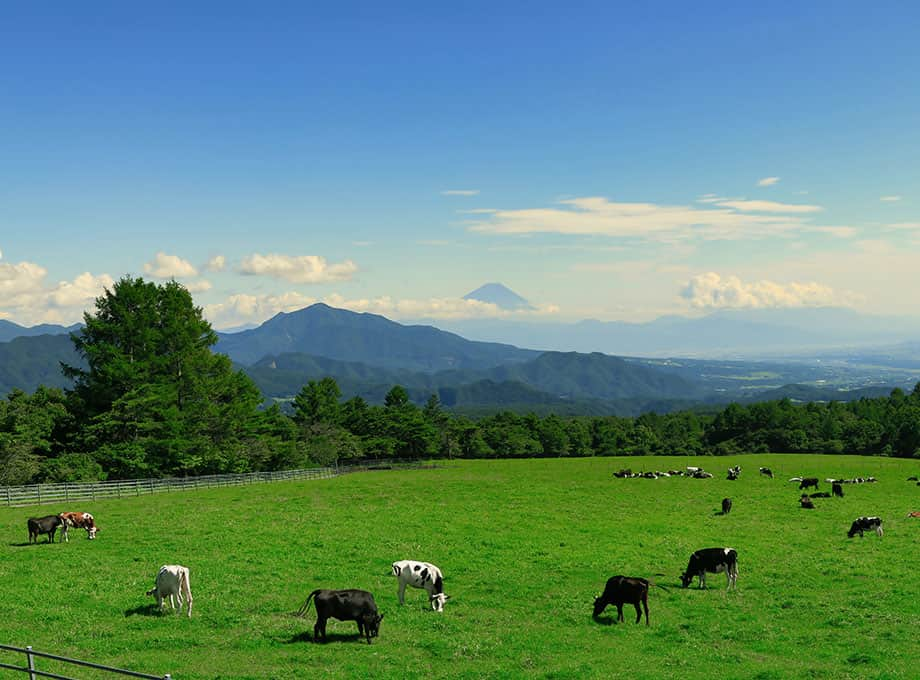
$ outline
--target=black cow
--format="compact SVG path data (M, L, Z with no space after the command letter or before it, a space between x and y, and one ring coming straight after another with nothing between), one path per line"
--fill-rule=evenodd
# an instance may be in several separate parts
M809 477L801 480L799 489L801 490L813 487L817 490L818 488L819 478Z
M760 467L759 472L763 475L770 477L771 479L774 478L773 472L768 468L764 467Z
M54 537L58 527L63 525L63 521L58 515L50 515L39 518L29 518L27 521L29 536L29 544L33 542L37 543L39 534L48 534L48 542L54 543Z
M695 576L699 577L699 588L705 588L706 573L717 573L726 572L727 588L734 588L738 573L736 549L719 547L698 550L691 555L686 571L681 576L682 586L685 588L689 586Z
M314 629L314 640L318 639L321 633L323 639L326 640L326 624L329 617L344 621L352 620L357 622L359 635L365 635L367 642L371 645L371 638L379 635L379 625L384 615L379 614L372 594L364 590L350 589L340 590L318 589L310 593L306 601L297 613L298 616L303 616L309 606L311 600L315 597L315 604L317 619Z
M647 598L649 589L649 581L643 578L618 575L608 579L603 594L594 599L593 616L596 620L608 605L616 605L618 612L617 621L624 621L623 610L624 603L633 604L637 613L636 624L640 623L641 619L640 602L644 609L647 625L649 625Z
M852 538L858 533L861 538L863 537L863 532L866 531L874 530L879 537L883 536L882 520L878 517L860 517L854 520L848 533L848 538Z
M844 495L843 489L841 483L835 481L832 485L832 492L833 496L840 497L842 498Z
M802 508L809 509L816 509L811 499L807 494L803 494L800 499L800 503Z
M732 506L732 502L730 498L724 498L721 503L722 509L722 515L728 514L731 510Z

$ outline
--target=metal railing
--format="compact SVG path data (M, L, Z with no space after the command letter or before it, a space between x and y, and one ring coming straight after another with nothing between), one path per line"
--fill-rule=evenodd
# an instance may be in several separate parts
M58 483L0 487L0 504L13 507L105 498L117 498L195 489L244 485L256 483L302 479L319 479L335 477L339 473L338 466L307 469L199 476L193 477L123 480L82 483Z
M18 666L0 662L0 668L29 674L30 680L35 680L40 677L61 680L77 680L71 677L51 672L38 670L35 663L36 657L53 660L61 663L103 671L117 675L154 680L171 680L171 674L157 675L147 674L103 665L33 650L31 646L23 648L0 644L0 650L24 654L26 658L26 666Z

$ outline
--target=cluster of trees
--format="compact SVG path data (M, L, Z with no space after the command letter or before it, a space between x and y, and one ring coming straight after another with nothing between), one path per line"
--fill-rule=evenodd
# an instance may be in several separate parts
M730 406L710 415L686 411L663 415L648 413L634 418L537 416L502 412L475 420L445 411L434 394L422 408L413 403L404 387L394 386L379 407L356 397L344 401L334 378L307 382L286 412L276 404L266 407L257 387L223 355L210 352L217 337L186 289L174 282L161 285L127 277L97 299L95 314L84 314L85 330L71 337L87 368L62 367L74 384L69 391L41 387L31 395L16 390L0 403L0 484L202 474L297 468L353 458L508 457L622 455L719 455L746 452L801 452L920 456L920 383L910 395L895 389L889 397L848 402L794 404L788 400Z

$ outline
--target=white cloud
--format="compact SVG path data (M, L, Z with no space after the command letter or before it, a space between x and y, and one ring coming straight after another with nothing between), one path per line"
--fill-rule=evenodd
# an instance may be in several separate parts
M772 186L776 184L780 181L780 177L772 176L762 178L757 182L757 186L763 187L767 187Z
M0 263L0 317L14 318L17 323L28 325L43 323L71 323L79 319L84 311L93 306L95 298L103 293L104 288L114 286L114 280L107 274L95 276L87 272L79 275L71 281L62 281L50 286L45 283L46 269L34 263L22 262L16 264Z
M221 303L204 306L204 314L215 328L228 328L250 323L261 323L278 313L295 311L321 301L333 307L352 311L379 314L392 319L460 319L483 318L530 318L557 314L560 307L550 304L537 305L533 310L505 311L494 304L458 298L398 299L389 296L349 299L339 294L333 294L319 299L301 295L295 291L279 295L233 295Z
M182 285L184 285L190 293L206 292L212 288L210 281L203 279L199 279Z
M305 296L296 292L289 292L278 295L262 295L238 294L229 297L221 303L210 304L203 307L203 314L215 328L227 328L241 325L247 323L260 323L281 312L288 312L297 310L317 302L316 298Z
M158 252L152 261L144 264L144 271L148 274L156 278L165 279L173 279L193 276L197 275L197 270L191 263L175 255L168 255L162 252Z
M95 276L88 272L84 272L71 282L61 281L47 293L48 300L53 306L64 309L73 308L83 309L93 306L95 299L101 295L106 288L112 288L115 282L112 277L106 274Z
M809 307L848 304L847 295L839 295L831 287L815 282L792 282L784 284L768 280L745 283L735 276L722 277L714 271L692 277L683 287L679 294L695 308L706 309L776 308L781 307Z
M706 207L660 205L648 203L626 203L614 202L602 197L585 197L558 201L561 207L507 210L499 210L470 223L468 228L473 231L498 234L519 234L552 233L570 235L600 235L666 241L690 238L718 239L761 238L800 230L810 225L802 215L822 210L819 206L787 204L739 199L725 199L704 196L700 201L714 201Z
M243 259L240 268L241 272L248 275L262 275L274 277L295 283L321 283L350 280L359 268L349 259L336 264L328 264L324 257L311 255L305 256L290 256L278 254L262 255L257 253Z
M882 196L878 199L883 202L898 202L903 198L899 195L885 195L887 196Z
M716 203L720 206L747 212L793 213L810 213L819 212L823 210L820 206L801 204L788 204L771 201L761 200L726 200Z
M479 194L481 192L479 190L457 189L453 189L449 190L440 191L441 195L450 196L474 196Z
M204 267L207 271L216 272L223 272L226 266L226 258L222 255L217 255L210 258Z
M901 222L887 225L886 224L886 228L891 230L910 231L920 231L920 222Z
M806 228L808 231L827 234L834 237L841 238L852 238L859 232L856 228L848 226L814 226Z

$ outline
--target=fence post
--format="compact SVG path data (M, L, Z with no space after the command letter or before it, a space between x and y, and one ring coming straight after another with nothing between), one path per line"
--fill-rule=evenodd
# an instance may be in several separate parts
M36 680L37 676L33 671L36 671L35 666L34 657L32 653L32 646L26 646L27 654L27 664L29 672L29 676L30 680Z
M7 492L7 502L8 506L12 506L11 495L10 487L8 485L6 490Z
M69 484L65 482L64 488L65 492L65 501L69 501Z
M134 480L136 494L134 495L139 496L139 484L138 480Z

